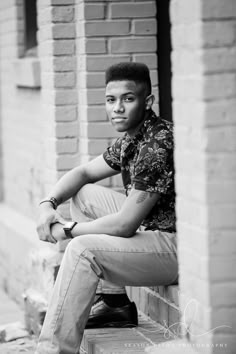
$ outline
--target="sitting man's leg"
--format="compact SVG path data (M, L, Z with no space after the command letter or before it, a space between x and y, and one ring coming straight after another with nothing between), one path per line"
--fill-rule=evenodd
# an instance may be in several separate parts
M126 198L124 194L115 191L95 184L87 184L73 197L71 204L71 216L73 221L82 222L93 220L106 215L117 212L121 207ZM131 326L137 324L137 318L136 311L133 311L134 304L131 303L126 293L125 287L118 286L118 285L108 281L100 280L96 292L97 295L95 305L92 309L90 317L86 328L93 328L102 327L108 325L107 320L107 305L115 310L109 315L113 318L113 322L117 326L123 326L121 319L120 312L124 312L124 317L128 318ZM119 307L119 314L115 309Z
M137 232L132 238L124 238L100 234L79 236L74 238L67 247L56 281L48 311L46 315L36 354L78 354L84 330L95 294L99 277L122 286L146 286L171 284L176 281L178 274L178 269L176 251L176 235L157 231Z

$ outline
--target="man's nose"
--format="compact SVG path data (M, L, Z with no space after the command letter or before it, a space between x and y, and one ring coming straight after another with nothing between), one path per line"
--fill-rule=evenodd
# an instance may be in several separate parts
M121 101L122 100L117 100L114 106L114 112L118 113L119 112L124 112L124 107Z

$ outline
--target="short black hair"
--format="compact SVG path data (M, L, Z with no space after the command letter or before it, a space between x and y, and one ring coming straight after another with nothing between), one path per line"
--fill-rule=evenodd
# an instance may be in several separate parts
M146 64L135 62L120 62L122 63L115 64L111 66L106 70L105 77L105 81L106 85L111 81L117 81L128 80L133 81L137 83L145 84L147 91L147 95L151 94L151 84L150 73L148 68Z

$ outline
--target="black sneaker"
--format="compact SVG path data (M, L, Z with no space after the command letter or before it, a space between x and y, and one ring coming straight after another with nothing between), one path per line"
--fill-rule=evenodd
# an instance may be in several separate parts
M92 308L85 329L100 328L110 327L125 328L130 328L138 326L138 318L137 309L135 303L131 302L127 305L120 307L111 307L106 304L102 298L102 299L92 306Z

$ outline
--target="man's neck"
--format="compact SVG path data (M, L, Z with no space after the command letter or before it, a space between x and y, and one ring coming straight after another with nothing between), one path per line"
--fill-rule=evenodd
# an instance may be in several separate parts
M152 110L151 109L146 111L145 112L143 120L137 125L137 126L134 130L130 132L130 131L128 132L127 130L127 135L132 139L137 135L142 127L143 127L144 123L146 120L151 114Z

